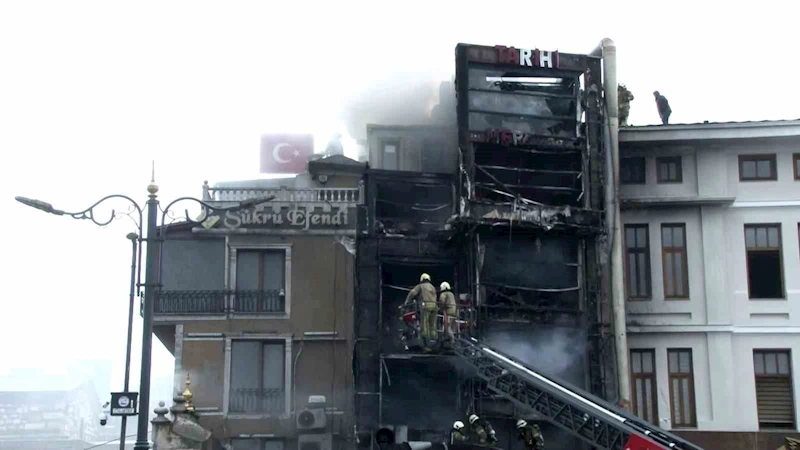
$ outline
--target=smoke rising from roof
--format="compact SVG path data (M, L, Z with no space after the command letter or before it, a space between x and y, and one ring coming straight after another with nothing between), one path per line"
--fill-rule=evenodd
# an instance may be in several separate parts
M366 124L409 126L413 125L427 125L432 124L430 116L433 109L440 101L440 84L445 80L437 79L431 72L420 73L395 73L391 77L378 80L356 94L343 105L341 114L349 135L357 140L366 139ZM454 115L454 96L452 106Z

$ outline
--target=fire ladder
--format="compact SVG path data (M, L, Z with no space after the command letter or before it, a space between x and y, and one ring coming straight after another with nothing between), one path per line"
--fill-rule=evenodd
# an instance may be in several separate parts
M598 449L611 450L704 450L674 435L652 425L578 388L551 377L546 377L472 338L462 338L453 343L455 352L477 371L478 376L484 380L490 389L513 403L520 408L537 414L576 437Z

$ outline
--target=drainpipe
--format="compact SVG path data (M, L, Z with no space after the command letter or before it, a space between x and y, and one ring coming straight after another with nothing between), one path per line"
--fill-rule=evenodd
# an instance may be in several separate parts
M611 245L611 264L609 268L611 279L612 310L618 380L619 406L630 411L630 385L624 290L621 221L618 183L619 176L618 103L616 68L616 46L612 39L605 38L592 53L593 56L601 56L603 63L603 82L606 113L606 139L607 163L606 209Z

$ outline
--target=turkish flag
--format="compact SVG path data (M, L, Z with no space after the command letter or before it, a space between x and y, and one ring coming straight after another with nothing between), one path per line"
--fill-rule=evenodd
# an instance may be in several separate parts
M305 171L309 160L314 151L313 135L308 134L271 134L261 136L260 163L260 173L288 174L298 174Z

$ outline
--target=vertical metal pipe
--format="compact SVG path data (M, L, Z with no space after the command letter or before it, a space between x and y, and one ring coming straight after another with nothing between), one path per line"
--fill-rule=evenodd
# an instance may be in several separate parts
M606 211L611 231L611 279L612 309L618 379L619 405L624 408L630 410L630 389L629 368L625 310L621 223L618 182L619 178L618 103L616 68L616 46L612 39L605 38L593 53L601 52L603 61L603 83L607 122L606 129L609 156L611 160L611 173L607 173L607 182L612 184L612 192L613 206L609 205L610 199L606 198L606 204L612 208Z
M157 224L158 204L157 197L158 187L154 182L148 185L149 198L147 206L146 253L145 280L145 291L143 313L143 327L139 403L139 416L137 434L137 440L134 446L134 450L150 450L148 433L149 417L150 373L151 366L153 305L157 288L156 273L158 262L157 239Z
M135 233L129 233L126 237L131 240L132 246L132 254L131 273L129 307L127 335L126 357L124 387L123 391L128 393L129 387L131 351L132 343L132 333L136 279L137 274L136 270L137 266L137 241L140 237ZM127 416L122 416L122 420L120 436L120 450L125 450L125 445L127 421Z

